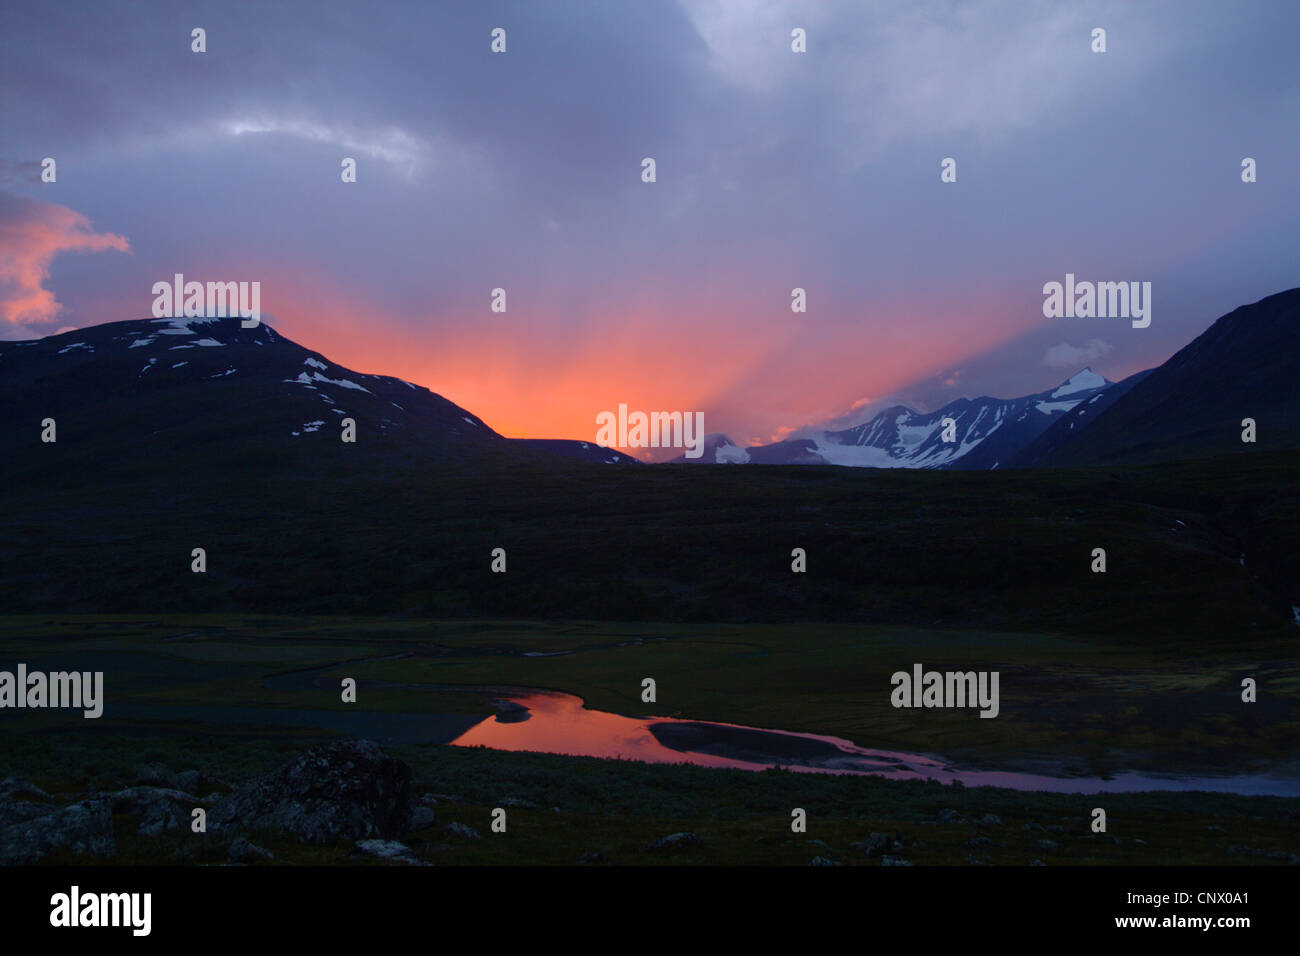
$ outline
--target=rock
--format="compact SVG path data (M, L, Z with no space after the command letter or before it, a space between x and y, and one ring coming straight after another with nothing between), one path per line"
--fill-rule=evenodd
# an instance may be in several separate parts
M438 803L438 799L437 796L431 793L425 793L420 797L419 804L431 807L436 807Z
M885 833L871 832L861 845L863 854L868 857L873 857L882 855L890 846L891 841L889 836Z
M496 699L488 702L498 710L495 720L501 723L514 723L526 721L532 717L529 709L515 701Z
M965 842L965 847L972 848L987 847L993 844L992 840L983 836L976 836Z
M172 788L140 785L101 794L111 802L114 812L137 815L145 811L150 805L159 800L193 804L199 802L192 793Z
M990 865L987 858L978 858L973 854L969 854L967 860L967 864L973 866L985 866Z
M914 866L911 862L901 858L890 856L884 856L881 861L881 866Z
M668 853L677 852L689 848L701 846L703 842L701 838L691 832L679 832L668 835L643 846L643 851L650 852Z
M194 793L198 792L204 781L202 775L196 770L188 770L174 775L174 786L178 789L189 792Z
M1045 832L1043 826L1037 823L1032 822L1028 822L1023 825L1022 829L1026 832Z
M321 845L341 839L394 838L405 833L411 814L410 769L404 762L388 756L372 741L345 741L314 748L276 771L243 784L221 799L207 816L210 830L261 830L294 836L301 842Z
M1065 832L1065 827L1058 825L1053 825L1049 824L1044 828L1048 832L1060 834Z
M1046 852L1054 853L1059 850L1059 846L1055 841L1048 839L1039 839L1032 845L1036 848Z
M954 809L943 809L938 814L935 821L940 824L959 824L968 822L959 812Z
M398 841L378 839L357 840L356 849L362 853L388 861L409 865L426 866L430 864L417 858L408 846Z
M58 808L48 803L40 803L24 801L2 801L0 805L0 830L11 825L24 822L48 815Z
M139 823L137 831L140 835L149 836L158 836L165 832L179 831L188 824L191 818L187 812L179 811L174 807L161 802L154 805L149 812L144 815Z
M0 865L27 865L34 863L59 850L67 849L76 854L110 859L117 853L110 804L105 798L93 798L5 827L0 833Z
M409 827L409 831L417 831L425 829L433 825L436 820L436 815L434 810L427 806L418 806L412 812Z
M535 803L525 800L517 798L504 798L498 801L498 806L505 807L527 809L539 809Z
M468 839L472 839L476 840L481 839L480 834L473 828L467 825L457 822L453 822L443 828L444 832L450 835Z
M831 860L823 856L817 856L808 864L811 866L838 866L842 864Z
M976 822L981 826L1003 826L1003 820L995 814L986 813Z
M1040 860L1036 859L1031 861L1026 865L1030 866L1045 866L1046 864Z
M175 773L163 764L159 763L153 763L140 768L135 775L134 784L141 786L166 787L174 789L178 788Z
M127 814L142 818L137 830L141 835L157 836L165 832L188 828L191 818L191 812L198 802L194 795L175 789L150 786L137 786L104 795L110 802L113 812Z
M0 800L52 801L53 797L29 781L11 775L0 782Z
M819 839L807 840L808 845L817 847L829 851L831 850L830 845Z
M48 815L58 808L52 796L31 782L11 775L0 782L0 830L12 825L29 821Z
M267 850L254 844L242 837L238 837L232 843L228 852L228 859L232 862L246 864L252 864L262 862L268 862L274 860L274 854Z
M608 864L610 861L598 852L591 852L580 857L577 862L581 864L595 865Z

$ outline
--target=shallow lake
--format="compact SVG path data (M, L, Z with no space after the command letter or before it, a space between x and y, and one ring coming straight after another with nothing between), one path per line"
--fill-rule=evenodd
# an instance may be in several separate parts
M874 774L895 779L928 779L948 783L960 780L965 786L993 786L1027 790L1086 793L1160 790L1225 792L1252 795L1300 795L1300 779L1259 775L1216 777L1159 776L1125 772L1111 777L1061 777L1004 771L955 769L936 757L866 748L836 737L752 728L730 724L651 717L629 717L585 708L580 697L556 692L522 691L496 694L496 699L510 702L505 712L481 721L450 742L454 745L668 763L687 763L712 767L759 770L780 766L792 771L849 774Z

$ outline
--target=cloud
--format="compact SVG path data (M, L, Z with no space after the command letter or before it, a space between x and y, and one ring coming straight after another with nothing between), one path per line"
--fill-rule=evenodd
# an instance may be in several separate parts
M396 166L408 177L417 169L429 151L429 146L417 136L400 127L395 126L362 132L303 119L288 119L260 116L228 120L219 124L219 129L228 134L236 137L251 134L281 134L316 142L328 143L345 150L380 159Z
M1075 102L1093 95L1099 82L1118 89L1166 55L1173 41L1148 12L1111 4L1089 11L1022 0L985 4L933 3L867 3L809 4L791 0L679 0L707 47L714 70L734 87L770 98L795 91L794 102L802 105L814 99L829 103L837 119L838 138L832 143L854 167L866 163L884 146L930 136L950 140L976 135L992 140L1005 140L1054 122ZM1107 61L1107 75L1099 81L1088 46L1091 28L1110 14L1112 24L1122 11L1125 25L1142 38L1144 56L1127 61ZM796 56L790 49L791 27L806 29L808 53Z
M18 183L40 183L41 163L34 160L24 161L13 161L0 158L0 184L11 182Z
M1059 344L1048 349L1044 356L1043 363L1052 368L1078 367L1093 362L1112 351L1113 346L1102 340L1094 338L1085 345L1080 347L1072 346L1066 343Z
M65 206L0 192L0 321L11 326L50 322L56 318L62 309L53 292L43 286L50 275L49 267L54 257L63 252L131 251L127 238L111 233L96 233L85 216Z

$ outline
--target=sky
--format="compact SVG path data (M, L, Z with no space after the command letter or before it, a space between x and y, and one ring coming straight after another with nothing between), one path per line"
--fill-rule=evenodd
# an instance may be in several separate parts
M351 3L7 2L0 9L0 338L20 339L151 314L153 284L179 273L200 281L260 281L263 315L283 334L352 370L396 375L444 395L507 436L595 439L596 415L610 409L703 411L707 432L725 432L743 446L855 423L897 400L925 412L958 397L1012 397L1051 388L1086 364L1113 380L1159 364L1231 309L1300 284L1300 58L1300 3L1283 2L815 2L704 0ZM1089 281L1150 281L1152 323L1142 330L1118 318L1045 318L1043 286L1070 273ZM342 158L356 159L357 182L341 181ZM1241 182L1244 157L1257 161L1257 182ZM793 288L806 289L807 312L791 311ZM43 158L56 159L57 181L41 182ZM506 289L506 312L491 311L492 289ZM191 51L193 28L206 30L206 53ZM943 159L956 160L956 182L940 181ZM642 182L643 158L656 160L656 182ZM506 52L491 52L493 29L505 29ZM793 29L805 30L807 52L792 51ZM1093 52L1093 29L1106 30L1106 52Z

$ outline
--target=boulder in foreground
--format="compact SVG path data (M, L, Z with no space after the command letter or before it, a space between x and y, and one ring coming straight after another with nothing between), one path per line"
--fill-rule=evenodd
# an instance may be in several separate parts
M318 845L343 840L401 837L409 823L412 809L411 770L404 762L388 756L372 741L346 741L314 748L276 771L243 784L221 799L208 815L209 825L213 830L264 831Z

